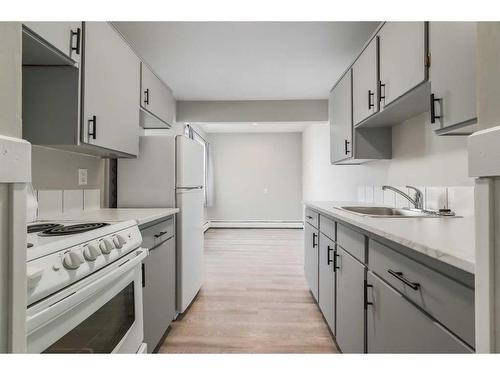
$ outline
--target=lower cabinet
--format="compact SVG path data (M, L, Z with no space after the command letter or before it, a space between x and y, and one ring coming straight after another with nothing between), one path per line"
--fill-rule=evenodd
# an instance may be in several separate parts
M175 237L173 237L150 249L149 256L145 258L143 265L143 304L144 326L144 342L147 343L149 353L154 350L174 318L176 311L175 304L176 300L175 296L176 290L176 266L175 243Z
M325 319L327 322L333 334L335 334L335 268L334 270L335 243L328 238L324 234L320 233L319 246L319 306Z
M408 301L398 292L369 271L367 277L367 353L469 353L473 351L447 331L440 325Z
M365 330L364 291L365 266L340 247L337 245L336 258L336 274L337 278L336 309L336 341L342 352L347 353L363 353L365 350Z
M305 233L304 240L305 238L304 255L304 268L306 280L309 287L316 301L318 301L318 254L319 238L319 234L318 230L308 223L306 221L305 226Z

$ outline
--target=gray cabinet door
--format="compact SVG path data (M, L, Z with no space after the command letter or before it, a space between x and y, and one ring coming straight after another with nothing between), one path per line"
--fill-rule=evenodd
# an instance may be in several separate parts
M426 55L425 40L425 22L388 22L384 24L379 33L379 67L380 79L382 86L381 90L383 99L381 101L382 108L386 106L426 80L426 69L425 59Z
M320 232L319 247L319 306L323 314L323 315L329 326L331 331L335 334L335 283L334 260L335 243L323 234Z
M149 112L168 125L173 126L175 114L175 100L171 91L149 68L146 64L141 63L141 107Z
M305 229L304 238L305 242L304 247L304 270L307 283L316 301L318 301L318 244L319 242L318 231L308 223L306 221L305 225Z
M330 93L329 102L329 117L331 133L331 140L330 144L331 150L331 164L352 157L352 83L351 79L353 71L349 70L340 80Z
M435 115L441 117L434 122L434 129L438 130L455 125L474 122L477 116L476 111L476 32L477 24L473 22L429 22L429 50L431 58L431 65L429 70L432 92L435 98Z
M23 24L35 33L48 42L53 46L76 62L79 62L81 48L76 49L77 45L77 42L81 41L81 33L80 38L77 37L78 29L81 32L82 22L39 22L23 22Z
M111 25L105 22L84 22L84 46L83 57L84 61L83 84L83 107L82 125L83 129L82 142L128 154L136 156L138 153L139 137L139 110L137 101L140 84L140 63L138 58L122 38Z
M368 353L468 353L472 350L430 318L409 302L399 293L368 271L367 280L367 301L372 304L367 305L367 347Z
M378 111L379 107L378 86L378 40L375 36L372 40L354 63L352 69L352 75L353 115L353 122L354 126L361 122Z
M341 248L337 246L336 263L337 268L336 273L337 290L336 299L336 341L343 353L363 353L365 346L364 334L365 330L364 307L364 281L365 267L348 253Z
M175 292L176 272L175 237L173 237L158 246L150 250L149 256L144 261L144 277L143 300L144 324L144 342L146 342L148 347L148 351L152 351L156 347L175 316Z

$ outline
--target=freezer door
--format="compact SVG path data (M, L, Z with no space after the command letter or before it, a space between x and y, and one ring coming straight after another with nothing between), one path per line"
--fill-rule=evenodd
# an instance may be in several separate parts
M204 186L204 153L203 146L197 142L184 136L176 136L176 187L187 187Z
M177 219L177 301L177 310L181 313L185 311L200 289L203 282L203 250L204 246L203 231L203 192L200 188L190 190L178 190L177 195L177 206L180 210Z

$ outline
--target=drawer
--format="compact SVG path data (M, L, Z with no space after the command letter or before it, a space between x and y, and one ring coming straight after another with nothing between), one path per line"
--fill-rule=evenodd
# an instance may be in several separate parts
M336 240L337 244L341 246L345 250L360 261L364 263L366 261L365 256L365 237L364 235L349 228L342 224L338 223L337 226L337 236Z
M311 209L307 207L305 209L305 222L309 223L309 224L318 229L319 229L319 214Z
M366 298L369 303L366 310L367 348L367 353L469 353L473 352L467 345L450 333L434 320L411 303L400 293L369 271L367 277L367 282L370 287L367 291Z
M335 221L325 216L321 215L320 214L319 225L319 229L323 234L329 238L334 241L336 241L335 226Z
M369 241L369 269L386 281L408 299L426 311L438 321L470 345L475 348L474 311L474 290L432 269L417 262L374 240Z
M171 217L164 221L145 227L141 228L141 234L143 238L142 246L146 248L150 249L158 245L169 238L175 235L174 217Z

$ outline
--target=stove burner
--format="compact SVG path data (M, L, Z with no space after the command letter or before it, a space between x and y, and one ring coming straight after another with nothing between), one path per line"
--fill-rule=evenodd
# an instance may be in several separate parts
M64 225L52 223L42 223L40 224L36 224L28 225L27 230L28 233L34 233L39 232L58 227L62 227Z
M56 227L46 230L39 234L40 237L58 236L77 234L92 230L101 228L110 224L106 223L82 223L84 224L79 224L64 226Z

